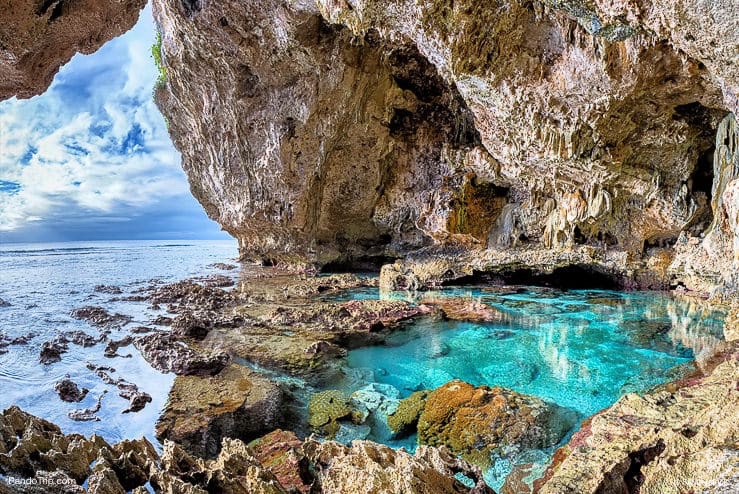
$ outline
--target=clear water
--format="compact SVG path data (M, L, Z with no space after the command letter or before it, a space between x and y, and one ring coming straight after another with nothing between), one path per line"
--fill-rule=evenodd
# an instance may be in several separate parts
M419 389L433 389L453 379L461 379L476 385L500 385L523 393L532 394L587 415L609 406L625 393L643 391L675 377L676 368L693 360L695 351L675 332L689 323L698 334L719 339L722 334L724 312L718 309L706 312L662 293L591 290L560 291L530 288L518 293L487 293L483 290L450 290L441 292L442 296L475 299L500 310L508 318L504 322L478 323L455 321L421 321L408 331L396 333L385 346L368 347L350 351L347 360L349 367L371 370L377 382L394 386L405 396ZM371 297L371 290L363 290L358 296Z
M372 382L392 386L404 397L419 389L433 389L453 379L461 379L475 385L497 385L535 396L574 410L583 418L611 405L625 393L643 391L679 377L690 365L695 355L720 341L725 313L719 309L677 300L667 294L650 292L620 292L601 290L577 290L565 291L537 288L504 291L493 289L451 289L433 293L434 297L462 297L487 304L503 313L503 322L477 323L457 321L422 321L392 336L385 345L357 349L348 353L346 379L337 385L350 393ZM524 451L517 459L499 458L485 476L492 488L498 488L514 463L534 463L543 468L553 451ZM414 449L415 437L389 441L386 430L373 430L368 437L383 440L392 445ZM377 290L363 289L340 297L372 298L379 296ZM403 294L391 293L388 298L403 298Z
M152 279L173 282L189 277L211 274L238 275L238 271L225 272L208 266L217 262L233 262L238 253L236 241L116 241L112 242L74 242L55 244L0 244L0 298L10 303L10 307L0 307L0 332L12 338L30 333L36 334L29 344L5 347L9 352L0 356L0 410L16 404L25 410L54 422L66 433L98 434L110 441L146 436L156 445L152 429L164 405L174 377L152 369L133 346L120 349L121 354L132 354L132 358L107 358L103 356L104 343L86 349L71 343L61 362L45 366L38 362L40 346L61 332L80 330L97 337L99 330L69 316L70 310L87 305L100 305L110 311L131 315L134 320L111 338L123 337L129 327L145 325L163 312L150 310L146 302L117 302L110 299L128 295L147 286ZM85 366L87 361L116 368L113 378L123 378L134 383L153 397L153 402L137 413L121 414L129 402L118 396L115 387L105 384ZM55 383L67 374L80 385L90 389L88 396L80 403L67 403L60 400L53 388ZM105 390L109 390L102 402L99 422L74 422L66 414L72 410L94 407L97 397ZM117 285L123 292L122 296L95 292L93 287L101 285Z

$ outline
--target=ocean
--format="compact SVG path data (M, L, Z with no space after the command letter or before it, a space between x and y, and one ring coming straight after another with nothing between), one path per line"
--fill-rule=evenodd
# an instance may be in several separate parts
M111 442L145 436L156 445L153 427L166 401L174 376L153 370L133 346L121 348L118 353L132 356L108 358L103 355L105 342L85 348L71 343L59 362L45 365L38 362L41 345L62 333L78 330L97 338L99 331L86 322L75 319L70 314L74 309L85 306L102 306L108 311L129 315L132 319L127 328L146 325L163 312L151 310L146 302L117 300L157 282L172 282L191 277L215 274L237 277L239 270L224 271L211 265L218 263L237 264L238 247L236 241L131 241L71 242L48 244L0 244L0 300L0 341L32 335L28 343L0 347L0 410L14 405L59 425L65 433L97 434ZM135 383L154 399L141 412L122 414L129 402L119 396L115 387L105 383L87 367L87 363L114 368L111 377ZM54 389L55 384L67 376L90 392L80 404L61 401ZM93 408L101 395L100 421L77 422L68 418L68 412L78 409ZM96 291L97 286L119 287L121 294ZM111 338L123 337L128 331L113 331Z

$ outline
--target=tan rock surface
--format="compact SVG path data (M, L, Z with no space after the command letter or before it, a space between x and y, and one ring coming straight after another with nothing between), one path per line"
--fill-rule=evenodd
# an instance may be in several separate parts
M3 0L0 4L0 101L13 96L28 98L42 93L51 83L60 66L67 62L78 52L88 54L93 52L109 40L124 33L134 25L138 18L139 12L146 4L145 0Z
M739 387L739 363L735 349L717 357L718 364L706 377L689 379L681 383L668 385L665 390L640 397L634 394L625 395L614 405L589 419L573 437L568 445L558 451L544 477L535 483L535 493L639 492L645 494L692 492L732 492L739 483Z

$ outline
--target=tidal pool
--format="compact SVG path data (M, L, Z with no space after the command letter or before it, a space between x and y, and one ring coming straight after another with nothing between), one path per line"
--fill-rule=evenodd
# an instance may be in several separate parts
M695 302L679 300L665 293L651 292L622 292L603 290L557 290L545 288L513 288L481 287L433 291L433 297L461 297L488 305L501 313L501 321L482 323L426 319L392 335L385 345L361 348L349 352L346 361L347 380L337 385L350 393L372 382L387 386L377 386L404 397L419 389L434 389L453 379L460 379L475 385L503 386L572 409L583 419L612 404L626 393L644 391L676 378L693 368L692 363L696 355L722 340L725 311ZM498 458L497 466L485 475L492 487L497 488L511 467L511 459ZM415 437L398 440L387 438L387 432L372 429L367 437L395 446L414 448ZM546 463L551 451L527 452L517 462ZM342 295L345 299L379 297L377 290L364 289ZM398 299L401 294L388 294Z

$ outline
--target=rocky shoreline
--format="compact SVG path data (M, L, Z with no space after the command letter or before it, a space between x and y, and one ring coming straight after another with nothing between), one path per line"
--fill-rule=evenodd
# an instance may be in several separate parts
M159 327L132 327L128 336L112 342L118 351L134 345L156 370L177 374L166 406L156 426L156 436L165 444L161 457L145 439L110 445L98 437L64 436L57 427L14 408L3 414L0 474L7 476L71 478L78 484L87 479L88 493L126 492L148 484L158 492L214 492L355 492L359 485L376 485L374 492L400 492L397 485L405 485L403 492L491 492L482 479L481 467L487 467L492 450L554 446L580 418L538 399L501 388L477 387L455 380L437 389L420 391L403 400L384 389L366 387L349 396L334 391L312 392L313 386L337 379L345 352L358 346L376 344L417 318L450 318L474 321L495 321L503 317L491 308L460 299L421 296L418 303L381 300L328 300L345 290L375 287L384 278L286 273L276 268L253 268L231 289L211 285L225 283L216 279L189 280L168 285L152 284L136 296L167 312L155 319ZM540 479L524 465L515 466L500 492L638 492L654 492L667 481L682 487L685 477L717 492L736 484L738 392L736 379L739 355L734 318L727 318L725 340L709 355L704 353L694 374L640 397L630 394L584 422L579 431L558 452ZM350 448L327 440L368 423L383 426L388 438L417 432L420 446L415 455L357 439ZM146 405L146 395L132 383L114 377L113 368L90 365L89 369L131 399L130 413ZM102 332L98 341L107 341L106 328L128 322L102 308L85 307L74 312ZM75 401L87 391L66 380L57 388L61 399ZM717 467L703 473L695 466L712 457ZM80 420L95 420L95 409L74 412ZM473 487L452 477L459 473L473 480ZM47 492L27 486L13 492ZM72 343L85 344L86 338L68 338ZM122 355L110 352L111 341L104 350L105 356ZM84 492L79 485L63 492ZM277 376L298 379L291 383Z

